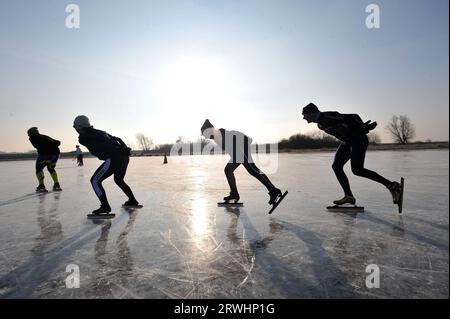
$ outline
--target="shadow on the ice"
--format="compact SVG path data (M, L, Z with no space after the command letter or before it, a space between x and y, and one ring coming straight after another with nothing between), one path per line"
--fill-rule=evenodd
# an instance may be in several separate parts
M305 228L285 221L278 222L288 231L294 235L300 240L307 245L309 255L312 261L313 269L315 280L315 285L321 288L318 295L309 296L316 298L357 298L359 295L355 291L353 286L349 282L345 273L340 270L333 259L329 255L323 246L323 241L316 233ZM345 252L353 225L357 214L350 216L346 213L344 220L345 229L342 236L336 243L337 247L341 249Z
M447 224L440 224L436 222L431 221L422 219L417 217L408 215L407 219L410 220L414 220L414 221L429 225L429 226L443 230L448 232L449 231L449 227L448 220L444 222L447 222Z
M0 278L0 290L6 291L0 297L5 298L27 298L34 292L36 288L46 283L48 279L55 271L59 270L58 267L76 251L88 243L93 241L98 235L98 225L94 223L86 223L78 233L71 237L59 242L56 246L41 254L36 254L44 251L41 243L37 242L33 249L34 256L17 268ZM112 224L114 225L122 221L129 214L121 214L116 218ZM65 266L60 270L64 277L65 274ZM64 280L62 280L60 285L64 285ZM54 244L49 242L47 246Z
M249 246L255 257L254 262L265 272L279 292L281 297L296 298L294 297L311 298L356 297L352 287L348 282L344 274L338 270L333 261L322 247L322 241L312 232L295 225L272 218L269 224L270 234L262 237L255 228L243 209L235 208L234 209L226 208L226 211L233 214L227 234L228 239L237 245L243 241L236 233L238 219L240 219L248 237ZM297 273L302 270L294 268L281 261L280 258L268 251L269 244L282 233L288 231L293 233L308 246L311 257L314 262L314 268L315 280L309 280ZM332 274L333 278L332 285L320 282L320 278L324 278L324 274ZM319 280L320 285L316 284Z
M404 224L402 215L399 215L399 220L397 224L388 221L380 218L369 212L365 214L361 215L361 219L369 221L378 224L390 227L394 230L394 235L401 235L402 237L406 234L420 242L433 246L441 250L448 251L448 245L424 236L406 228Z

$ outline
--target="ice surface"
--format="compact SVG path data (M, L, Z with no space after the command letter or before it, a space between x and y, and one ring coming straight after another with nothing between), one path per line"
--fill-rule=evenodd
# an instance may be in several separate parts
M241 167L235 172L244 208L223 208L216 205L229 191L223 171L227 158L222 156L189 156L169 159L169 164L163 166L161 157L132 158L126 179L144 208L137 210L122 209L121 205L126 199L110 177L104 184L116 217L111 220L99 221L87 220L85 216L99 205L88 180L101 161L86 158L85 167L77 167L72 160L60 160L57 167L63 192L34 195L34 161L0 162L0 177L2 181L0 199L0 298L431 298L448 298L449 270L449 213L448 150L443 151L368 152L366 166L391 179L406 178L404 213L400 217L387 190L378 184L348 174L358 203L366 207L366 213L328 213L324 207L343 195L330 167L334 153L280 154L278 171L270 177L279 188L290 190L288 195L272 215L268 215L267 191ZM66 288L66 266L74 263L80 268L80 289ZM371 263L380 267L380 288L366 288L366 267ZM50 177L46 171L46 186L51 188Z

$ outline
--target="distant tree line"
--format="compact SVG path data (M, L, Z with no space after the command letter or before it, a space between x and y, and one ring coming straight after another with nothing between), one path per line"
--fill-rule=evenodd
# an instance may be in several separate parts
M335 138L322 132L316 132L309 134L303 134L301 133L290 136L288 139L283 139L279 142L278 147L280 150L285 149L308 149L331 148L338 147L339 141Z
M317 131L312 133L301 133L293 135L286 139L279 140L278 147L280 150L287 149L309 149L334 148L338 146L340 142L336 138L321 131ZM201 151L208 142L200 139L196 142L191 142L180 135L174 144L168 144L154 145L153 140L142 133L138 133L136 136L138 148L142 154L163 153L169 154L173 146L176 144L189 148L193 150L195 145L199 143ZM394 115L391 119L386 128L395 142L401 144L408 144L415 135L415 130L414 126L406 115ZM368 139L370 144L377 144L381 143L381 139L377 133L373 131L368 134ZM198 144L195 148L198 149Z

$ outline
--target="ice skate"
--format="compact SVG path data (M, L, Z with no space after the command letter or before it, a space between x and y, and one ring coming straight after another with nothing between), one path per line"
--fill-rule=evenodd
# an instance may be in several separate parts
M288 193L288 191L285 191L283 194L280 189L276 188L274 188L269 192L270 198L269 204L273 206L272 207L268 213L268 214L272 214L272 213L277 207Z
M86 216L90 219L95 219L110 218L114 218L115 216L115 214L110 214L111 210L111 208L106 208L102 206L100 208L95 210L90 214L89 214Z
M39 185L36 189L36 193L47 193L48 191L45 186L46 185L43 184Z
M350 195L345 195L342 199L336 200L332 202L336 205L326 207L328 211L347 212L362 212L364 211L364 207L356 205L356 201L354 197Z
M345 195L342 199L333 201L333 202L335 205L339 205L350 204L355 205L356 201L354 197L350 195Z
M235 193L231 192L229 196L224 197L224 202L221 202L217 203L219 207L232 207L243 206L243 202L239 202L240 196L238 193Z
M55 183L53 187L53 191L62 191L62 188L61 188L59 183Z
M404 178L402 177L400 183L396 182L395 181L390 184L388 188L391 193L393 201L394 204L398 205L398 211L401 215L402 211L403 202L404 184Z
M143 206L144 205L140 205L135 199L133 200L129 200L125 202L122 206L122 207L127 208L142 208Z
M269 205L275 204L274 203L278 197L282 195L281 190L277 188L273 188L273 189L269 191L270 200L268 201Z
M395 181L388 186L388 188L391 194L393 201L394 204L398 204L401 194L401 184Z

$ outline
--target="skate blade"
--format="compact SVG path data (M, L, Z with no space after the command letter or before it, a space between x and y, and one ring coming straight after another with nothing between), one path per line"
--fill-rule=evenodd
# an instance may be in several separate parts
M110 219L115 217L115 214L103 214L99 215L93 214L88 214L87 217L89 219Z
M271 209L268 213L268 214L272 214L272 213L287 195L288 193L288 191L285 191L283 195L278 198L278 200L276 200Z
M398 206L398 213L400 214L402 213L403 205L404 189L404 179L405 178L401 177L401 191L399 200L397 204Z
M327 206L326 209L330 211L339 212L364 212L364 207L360 206L352 205L334 205L332 206Z
M142 208L143 206L144 205L139 205L135 206L137 205L132 206L126 205L122 205L123 208L134 209Z
M241 202L235 202L237 203L229 202L220 202L216 204L219 206L217 207L242 207L245 205Z

